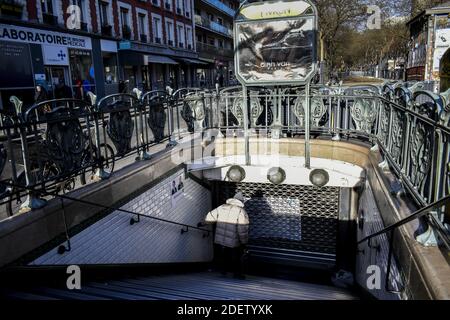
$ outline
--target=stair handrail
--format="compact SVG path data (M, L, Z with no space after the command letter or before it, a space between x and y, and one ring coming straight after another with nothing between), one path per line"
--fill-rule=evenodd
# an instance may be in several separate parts
M370 243L370 240L373 238L381 235L390 232L390 236L388 239L389 243L388 260L386 269L385 285L385 289L387 292L399 294L404 290L404 286L400 289L394 289L390 288L389 283L391 270L392 260L392 256L394 241L394 232L400 227L416 219L426 216L430 214L432 209L446 205L450 202L450 194L432 203L427 205L416 211L411 215L396 222L386 227L379 231L375 232L370 235L365 237L358 241L357 242L357 246L367 241ZM449 246L448 242L443 239L447 247ZM433 228L430 224L428 228ZM441 234L445 234L445 232Z
M384 228L383 229L363 238L356 243L360 244L382 234L384 234L395 229L399 228L405 224L429 214L432 209L443 206L450 202L450 194L432 203L427 205L416 211L412 214Z

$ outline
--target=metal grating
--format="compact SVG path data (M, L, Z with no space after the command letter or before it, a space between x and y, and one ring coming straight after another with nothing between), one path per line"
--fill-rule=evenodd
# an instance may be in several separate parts
M327 187L319 188L311 186L289 185L278 185L259 183L242 183L218 182L218 201L220 205L233 196L239 190L247 198L246 207L250 219L249 244L257 246L330 254L336 254L336 249L339 205L339 187Z

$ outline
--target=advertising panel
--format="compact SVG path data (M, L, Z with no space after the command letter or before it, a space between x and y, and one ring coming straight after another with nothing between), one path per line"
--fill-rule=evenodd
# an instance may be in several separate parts
M315 8L309 1L301 0L291 1L272 1L251 3L241 8L235 23L235 46L236 50L235 61L237 78L243 85L268 85L301 84L306 82L313 76L316 66L316 48L317 12Z
M18 88L33 87L34 85L31 63L31 58L28 46L27 44L10 42L8 41L0 41L0 89L7 88Z
M300 19L291 19L261 22L254 23L254 22L238 24L238 74L248 83L275 82L291 82L304 80L312 72L314 60L314 37L313 22L311 18L304 18Z

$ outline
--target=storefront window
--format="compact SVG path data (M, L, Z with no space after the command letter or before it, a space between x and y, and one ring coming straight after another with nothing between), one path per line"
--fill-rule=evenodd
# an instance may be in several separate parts
M180 68L180 86L181 88L186 87L186 74L184 69L182 68Z
M164 65L160 64L156 64L154 65L155 73L155 81L153 84L153 89L164 89Z
M142 83L139 84L138 88L144 92L149 90L149 85L150 81L149 76L149 70L148 66L142 66L141 70L142 74L141 80L142 78Z
M137 86L136 75L136 71L137 67L135 66L124 66L124 77L126 81L129 81L128 86L129 89L135 88Z
M86 50L70 49L69 51L72 82L73 90L75 98L80 99L85 99L87 91L95 92L95 80L94 70L92 62L91 51Z
M109 53L103 52L102 54L104 70L105 84L114 84L118 83L118 78L117 59L117 55L114 53Z

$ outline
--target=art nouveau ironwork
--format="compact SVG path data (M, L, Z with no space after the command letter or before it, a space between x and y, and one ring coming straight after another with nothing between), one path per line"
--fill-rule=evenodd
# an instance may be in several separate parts
M31 187L35 190L28 205L32 208L41 205L35 202L40 192L48 191L51 185L63 183L64 189L74 186L72 179L89 171L93 175L105 178L104 172L111 173L115 161L136 152L138 159L147 159L150 145L161 142L169 136L169 145L175 144L183 130L190 132L217 129L224 135L231 131L238 135L244 128L243 102L246 97L249 102L248 129L255 128L257 134L264 134L260 129L267 129L269 133L276 128L282 135L303 137L306 125L304 89L274 90L253 88L244 95L241 86L217 91L194 89L182 89L171 94L163 91L142 93L136 96L124 94L112 95L91 103L67 99L50 101L30 107L26 113L22 111L23 105L19 99L11 98L16 111L13 115L3 114L1 129L6 140L4 148L12 160L4 165L11 176L1 181ZM435 201L450 193L450 158L449 93L438 95L422 90L420 85L387 84L383 86L332 87L318 86L313 88L310 100L310 127L314 137L321 136L336 139L359 139L373 145L378 145L386 164L401 180L405 189L419 206ZM17 198L15 189L8 193L2 193L4 199ZM22 154L22 160L15 158L14 148L19 148Z

